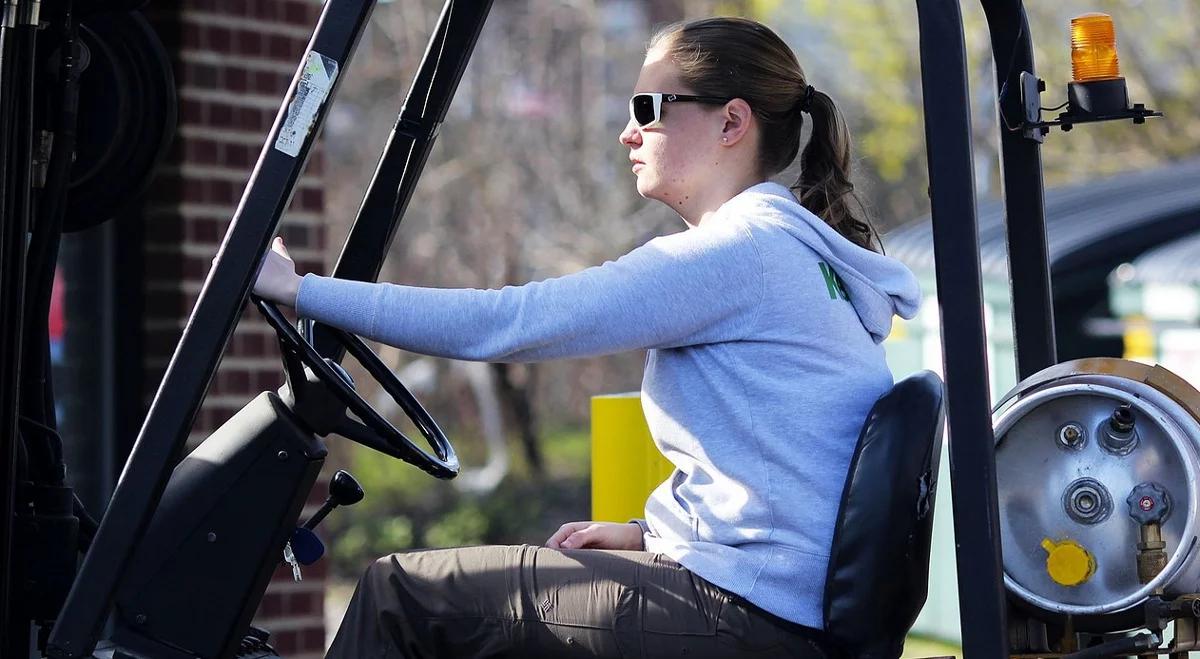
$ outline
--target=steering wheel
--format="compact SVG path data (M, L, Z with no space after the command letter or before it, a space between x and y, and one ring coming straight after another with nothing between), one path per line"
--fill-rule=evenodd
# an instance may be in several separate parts
M433 454L422 449L373 408L353 387L352 380L336 362L322 357L311 344L312 320L302 320L305 330L304 336L288 321L275 304L252 294L251 300L277 333L287 370L291 374L303 371L294 360L308 367L362 423L345 415L331 431L385 454L406 461L440 479L452 479L460 472L458 459L450 442L431 416L395 375L359 337L332 326L325 326L342 346L353 355L375 381L382 386L416 426L433 450Z

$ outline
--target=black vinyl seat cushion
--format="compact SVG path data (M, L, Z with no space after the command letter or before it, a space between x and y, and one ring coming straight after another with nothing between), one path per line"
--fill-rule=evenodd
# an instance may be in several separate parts
M925 370L898 383L874 404L865 422L852 459L842 497L829 561L823 608L827 637L850 656L867 659L900 657L904 638L926 601L934 500L944 425L943 385L937 374Z

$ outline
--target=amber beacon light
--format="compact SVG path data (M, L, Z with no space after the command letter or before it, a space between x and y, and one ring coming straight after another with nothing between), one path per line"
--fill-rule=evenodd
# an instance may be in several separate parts
M1068 100L1071 113L1081 115L1103 115L1122 112L1130 109L1125 81L1120 75L1115 29L1111 16L1101 13L1089 13L1073 18L1070 23L1073 79L1068 86Z

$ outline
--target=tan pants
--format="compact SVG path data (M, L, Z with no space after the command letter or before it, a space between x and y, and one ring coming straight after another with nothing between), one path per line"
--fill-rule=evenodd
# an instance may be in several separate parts
M665 556L640 551L560 550L529 546L487 546L393 554L377 560L362 577L326 659L464 658L507 657L523 659L575 657L658 658L796 657L811 659L831 657L818 640L820 632L776 618L701 579Z

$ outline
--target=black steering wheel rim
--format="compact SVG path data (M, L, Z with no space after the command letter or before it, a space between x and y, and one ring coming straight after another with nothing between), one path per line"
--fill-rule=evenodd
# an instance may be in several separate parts
M309 340L290 323L274 303L252 294L251 300L276 332L282 348L293 354L306 366L361 420L364 427L352 432L339 432L353 441L407 462L440 479L453 479L459 472L459 461L449 440L428 412L395 375L358 336L332 326L325 326L335 338L367 371L401 408L433 449L432 454L420 447L377 411L318 353ZM363 432L363 428L375 432L375 437Z

